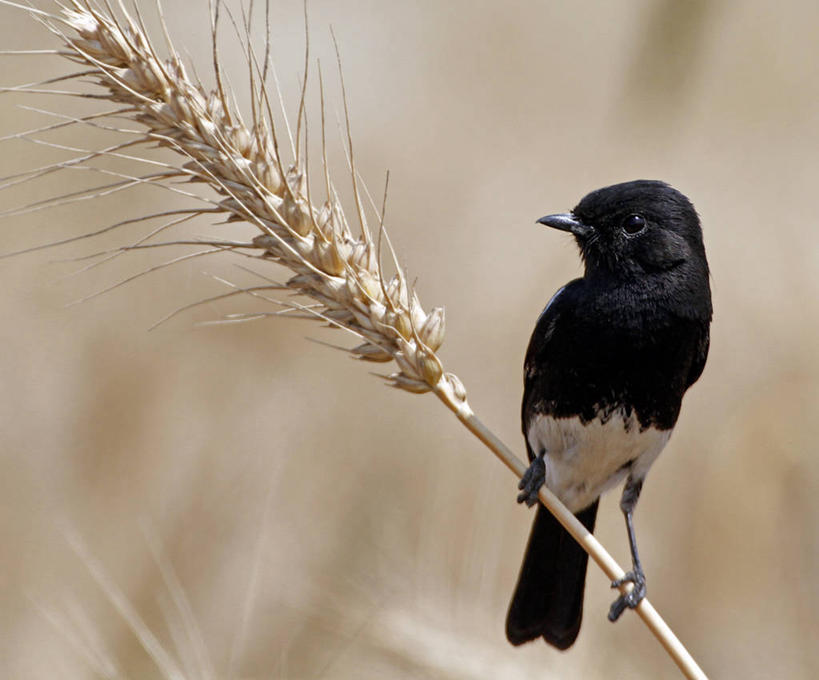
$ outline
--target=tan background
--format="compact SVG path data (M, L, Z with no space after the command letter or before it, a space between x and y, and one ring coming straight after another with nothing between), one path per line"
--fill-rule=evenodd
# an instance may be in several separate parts
M134 240L139 227L110 238L0 261L0 382L0 676L12 678L97 678L89 648L130 678L162 677L134 633L92 578L94 563L70 549L75 535L190 677L199 677L194 629L217 676L268 678L674 678L677 671L634 615L613 626L604 619L612 594L598 569L590 567L584 626L576 646L562 655L540 643L513 650L504 640L503 622L531 517L514 503L515 480L433 400L391 391L346 357L304 340L305 335L335 342L341 337L302 322L271 321L235 326L197 327L225 312L254 309L252 302L205 306L149 333L150 324L177 306L222 291L204 272L235 275L232 260L187 262L75 307L65 305L162 259L161 254L126 258L71 278L81 264L52 262ZM448 2L396 3L311 0L312 47L328 81L334 166L343 173L334 117L341 108L328 28L333 25L342 50L360 169L377 196L391 170L388 226L426 306L445 303L449 318L443 360L465 380L474 407L504 439L523 453L518 423L522 357L535 316L554 290L581 270L570 239L533 225L537 216L570 208L588 189L637 177L664 178L689 195L701 213L712 270L715 308L711 357L704 376L688 396L673 440L649 478L636 516L651 599L713 678L815 678L819 673L819 455L819 247L816 188L819 177L819 5L813 2ZM185 203L157 190L140 190L3 222L2 252L92 230L122 218ZM273 2L273 52L289 110L296 108L303 39L301 4ZM172 34L210 80L205 0L166 2ZM86 103L5 94L0 102L0 135L45 124L48 118L14 107L20 103L62 111L90 111ZM93 178L75 171L0 192L3 211L89 183ZM52 40L18 10L0 6L0 42L9 49L52 47ZM5 57L2 84L20 84L66 72L56 57ZM12 140L1 143L2 176L69 156ZM624 564L628 553L615 494L603 502L597 534ZM152 553L152 541L161 543L160 566L171 567L192 605L186 624ZM111 139L81 128L46 137L79 148L97 148ZM242 58L226 24L222 53L242 91ZM200 234L209 229L205 221L176 233ZM154 28L153 3L139 1Z

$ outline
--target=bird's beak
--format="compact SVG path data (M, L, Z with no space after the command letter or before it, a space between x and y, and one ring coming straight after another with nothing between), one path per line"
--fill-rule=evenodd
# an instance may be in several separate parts
M562 213L558 214L548 215L537 220L538 223L554 228L572 233L577 237L581 239L588 238L593 231L593 228L581 222L571 213Z

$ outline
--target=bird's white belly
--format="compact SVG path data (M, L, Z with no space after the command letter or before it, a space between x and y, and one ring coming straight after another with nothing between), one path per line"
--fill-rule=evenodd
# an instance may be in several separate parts
M619 410L604 422L598 418L584 424L578 417L556 418L546 415L538 415L531 421L527 434L528 442L535 456L545 451L545 483L572 512L578 512L592 503L603 493L616 485L629 473L641 480L669 439L672 430L661 430L651 427L642 430L633 412L628 418Z

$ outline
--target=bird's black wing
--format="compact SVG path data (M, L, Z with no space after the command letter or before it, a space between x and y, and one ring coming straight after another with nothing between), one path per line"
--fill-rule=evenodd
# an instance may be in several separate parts
M560 299L574 282L563 287L556 292L541 313L537 321L529 342L524 363L524 389L521 410L522 429L526 442L528 457L531 462L537 456L530 448L527 435L530 421L536 414L544 412L545 406L542 402L544 381L548 379L549 368L548 363L549 351L561 314L560 309L562 305Z
M579 332L576 309L582 306L585 293L585 283L583 279L575 279L557 291L541 313L530 339L524 363L524 389L521 412L523 434L526 439L531 420L541 414L560 416L582 415L587 417L595 402L592 394L587 392L595 387L587 378L588 338ZM540 452L532 452L527 441L527 449L530 461Z

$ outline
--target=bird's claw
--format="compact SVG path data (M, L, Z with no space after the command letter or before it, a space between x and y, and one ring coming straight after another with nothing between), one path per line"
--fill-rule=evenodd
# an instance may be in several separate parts
M634 570L626 573L622 578L612 581L611 588L618 588L627 583L633 583L633 588L628 592L620 595L611 606L609 611L608 618L612 622L617 621L626 608L635 609L646 595L646 582L644 573L640 570Z
M545 482L545 464L543 458L539 456L533 460L518 484L518 488L521 492L516 499L518 503L525 503L530 508L538 502L538 493L540 488Z

